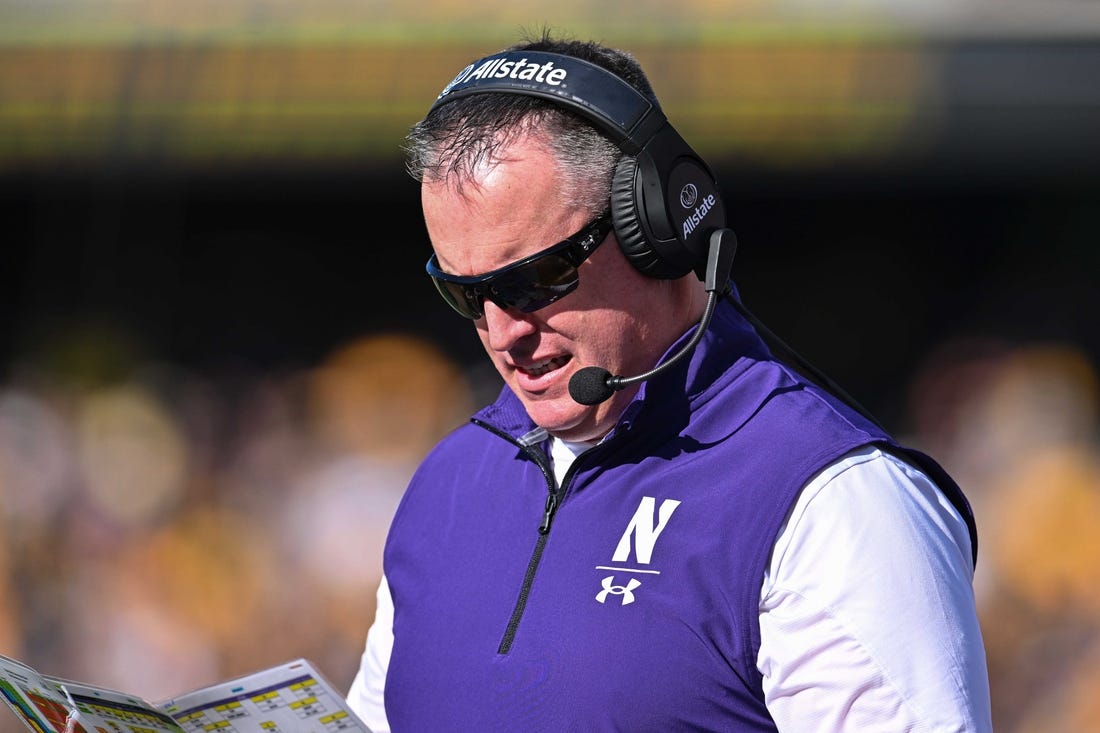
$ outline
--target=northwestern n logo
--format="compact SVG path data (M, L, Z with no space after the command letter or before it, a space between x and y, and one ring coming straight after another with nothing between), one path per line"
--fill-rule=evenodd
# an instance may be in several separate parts
M632 543L634 548L637 564L649 564L656 541L681 501L677 500L667 499L662 502L655 518L656 498L646 496L642 498L634 515L618 544L613 557L613 562L626 562L629 557Z

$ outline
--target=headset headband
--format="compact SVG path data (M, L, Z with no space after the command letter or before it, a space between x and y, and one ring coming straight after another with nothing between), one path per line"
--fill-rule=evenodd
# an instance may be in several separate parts
M469 95L496 92L539 97L579 115L616 143L625 155L619 160L612 178L609 200L616 236L626 258L644 275L659 278L677 278L694 270L703 278L712 230L725 227L725 212L718 185L711 171L669 123L659 105L612 72L590 62L562 54L531 51L507 51L481 58L465 67L439 94L428 115L447 102Z
M431 111L452 100L471 94L490 92L513 93L544 98L572 110L591 122L607 134L628 154L637 154L667 122L660 107L613 73L587 61L562 54L526 51L499 53L483 58L468 65L444 88L432 106Z

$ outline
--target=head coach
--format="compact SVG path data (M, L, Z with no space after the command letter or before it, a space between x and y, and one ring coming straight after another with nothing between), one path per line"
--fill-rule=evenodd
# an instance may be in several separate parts
M409 169L421 183L423 213L433 252L426 269L446 304L471 323L505 385L498 399L440 442L417 470L395 515L386 546L378 609L348 701L376 731L985 731L991 729L988 681L972 586L977 539L972 512L957 484L930 458L899 444L845 394L775 341L741 303L730 277L736 242L714 173L668 122L641 68L630 55L596 44L543 37L475 61L460 71L408 136Z

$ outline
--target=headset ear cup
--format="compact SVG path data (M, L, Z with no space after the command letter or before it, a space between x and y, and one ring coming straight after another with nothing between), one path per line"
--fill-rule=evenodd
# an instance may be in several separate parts
M637 170L637 159L631 156L624 156L617 165L611 188L610 204L613 224L617 240L624 255L633 266L647 276L658 276L653 273L661 264L658 257L649 243L640 222L636 207L635 192L635 177Z

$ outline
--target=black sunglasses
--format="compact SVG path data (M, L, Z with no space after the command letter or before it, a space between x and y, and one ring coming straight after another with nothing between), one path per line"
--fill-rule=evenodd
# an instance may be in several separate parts
M605 212L586 224L579 232L552 246L523 259L487 273L473 276L459 276L447 273L440 269L434 253L425 268L444 300L461 315L471 320L483 317L483 302L486 297L501 308L513 308L526 313L533 312L558 300L577 288L579 281L577 269L607 237L611 229L611 216Z

